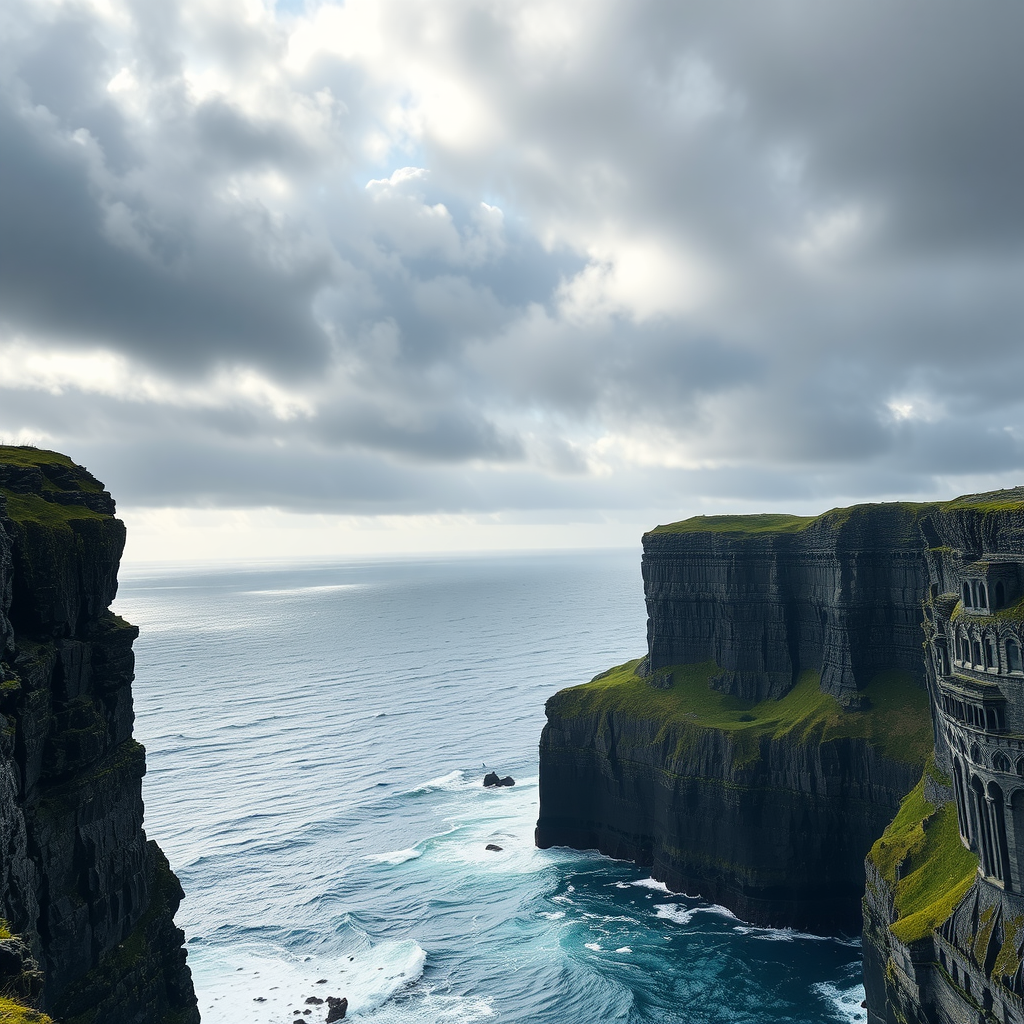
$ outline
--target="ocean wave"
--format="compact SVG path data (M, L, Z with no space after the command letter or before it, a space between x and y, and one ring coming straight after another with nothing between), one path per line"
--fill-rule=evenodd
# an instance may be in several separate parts
M420 794L441 791L453 791L468 788L468 784L465 777L465 772L459 768L443 776L437 777L421 784L408 791L405 795Z
M688 909L677 904L662 904L655 908L655 916L679 925L686 925L690 923L696 911L692 909Z
M377 854L366 855L365 860L391 865L398 865L422 856L422 851L414 848Z
M370 947L368 951L358 955L346 965L343 980L340 985L349 1001L349 1012L353 1014L367 1013L382 1005L400 990L416 982L422 976L426 957L424 950L414 939L394 942L383 942Z
M670 891L664 882L659 881L651 877L643 879L637 880L630 882L628 886L645 888L669 894Z
M843 989L831 983L823 982L811 985L811 991L824 999L833 1013L839 1020L853 1024L863 1024L867 1019L867 1011L861 1005L865 997L864 986L859 984Z
M749 925L736 925L733 930L738 934L746 935L752 938L767 941L776 941L789 942L800 940L834 943L855 947L860 945L860 938L845 939L802 932L789 928L774 929Z

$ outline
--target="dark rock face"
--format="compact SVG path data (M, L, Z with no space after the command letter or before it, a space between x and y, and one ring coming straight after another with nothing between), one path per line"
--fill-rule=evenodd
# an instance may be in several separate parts
M325 1024L333 1024L344 1019L346 1015L348 1006L348 1000L345 996L340 998L334 997L327 997L328 1013Z
M727 692L754 700L782 697L806 668L820 671L822 689L847 703L879 672L895 668L922 676L920 606L927 578L919 522L930 505L863 505L824 514L795 532L687 531L656 530L645 535L642 568L648 612L649 665L652 672L667 665L713 661L722 669L716 685Z
M145 751L132 737L133 642L138 630L108 611L117 588L117 569L126 534L110 497L88 473L54 453L0 447L0 708L5 724L0 739L0 913L29 944L45 978L38 1004L69 1024L79 1020L97 1024L193 1023L199 1020L181 932L172 921L183 894L162 853L144 834L141 782L145 769Z
M535 835L538 847L595 848L608 855L647 866L674 891L698 894L758 924L828 933L859 932L864 856L919 776L919 770L881 758L865 741L844 738L818 745L763 737L756 758L739 758L728 735L708 729L695 745L681 744L674 730L656 722L619 715L562 718L552 697L540 748L540 817Z

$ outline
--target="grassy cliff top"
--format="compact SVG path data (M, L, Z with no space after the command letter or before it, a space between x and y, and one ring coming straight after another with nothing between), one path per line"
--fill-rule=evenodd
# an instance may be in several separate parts
M648 535L710 533L740 535L784 534L802 533L817 522L837 528L859 517L880 511L901 514L914 520L930 512L972 511L983 515L1011 511L1024 511L1024 486L1009 489L961 496L946 502L902 502L868 503L831 509L816 516L801 516L777 513L772 514L696 516L679 522L656 526Z
M898 918L890 927L895 937L905 944L923 939L948 918L975 878L978 865L977 857L963 846L959 834L954 803L948 802L937 808L924 797L925 775L904 799L897 815L871 849L868 857L882 876L894 889L894 903ZM936 772L934 763L930 761L925 772Z
M801 516L785 514L698 516L675 523L658 526L645 535L716 533L738 536L799 534L818 524L833 530L855 523L869 525L879 513L891 517L889 524L901 522L911 527L920 517L942 507L937 503L890 502L886 503L869 503L846 507L834 508L815 516Z
M731 734L741 762L756 756L760 737L791 738L801 743L820 743L842 738L862 738L877 748L882 755L899 762L923 767L933 747L927 692L907 673L887 672L876 676L864 691L869 703L865 710L845 711L831 695L821 692L819 674L805 671L794 688L782 698L754 703L713 689L709 683L719 670L713 662L675 667L658 673L672 672L673 686L659 690L633 672L639 662L632 661L612 669L588 683L559 692L549 701L549 710L566 717L612 712L659 723L659 729L718 730Z
M658 526L648 532L655 534L714 533L729 534L748 534L795 533L802 532L819 517L782 514L757 514L755 515L738 515L698 516L679 522Z
M25 467L59 466L67 469L85 472L66 455L56 452L29 446L18 446L0 445L0 464L6 464Z
M1020 486L1013 488L961 496L945 503L940 506L943 511L969 510L985 514L986 513L1024 510L1024 487Z
M0 494L4 497L8 516L17 523L34 523L50 527L66 526L72 520L109 518L113 511L113 505L100 482L86 470L61 453L25 446L0 446Z

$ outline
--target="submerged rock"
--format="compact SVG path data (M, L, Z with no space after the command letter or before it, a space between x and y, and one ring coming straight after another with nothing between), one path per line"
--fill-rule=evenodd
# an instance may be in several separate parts
M502 852L503 848L495 844L490 843L486 845L485 850L489 851L498 852Z

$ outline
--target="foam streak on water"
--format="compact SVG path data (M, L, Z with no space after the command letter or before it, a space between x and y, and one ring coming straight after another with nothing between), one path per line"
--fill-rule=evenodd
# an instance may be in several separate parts
M347 996L350 1019L397 1023L488 1021L581 1024L593 1022L854 1022L862 1020L858 949L798 933L754 929L693 896L671 893L644 872L597 855L533 847L537 802L537 746L547 696L644 651L644 610L636 552L236 568L124 572L116 609L143 629L137 645L136 732L148 748L147 831L163 845L189 894L180 912L205 1024L268 1024L290 1019L323 1020L326 995ZM516 787L485 791L480 782L488 769L516 777Z

